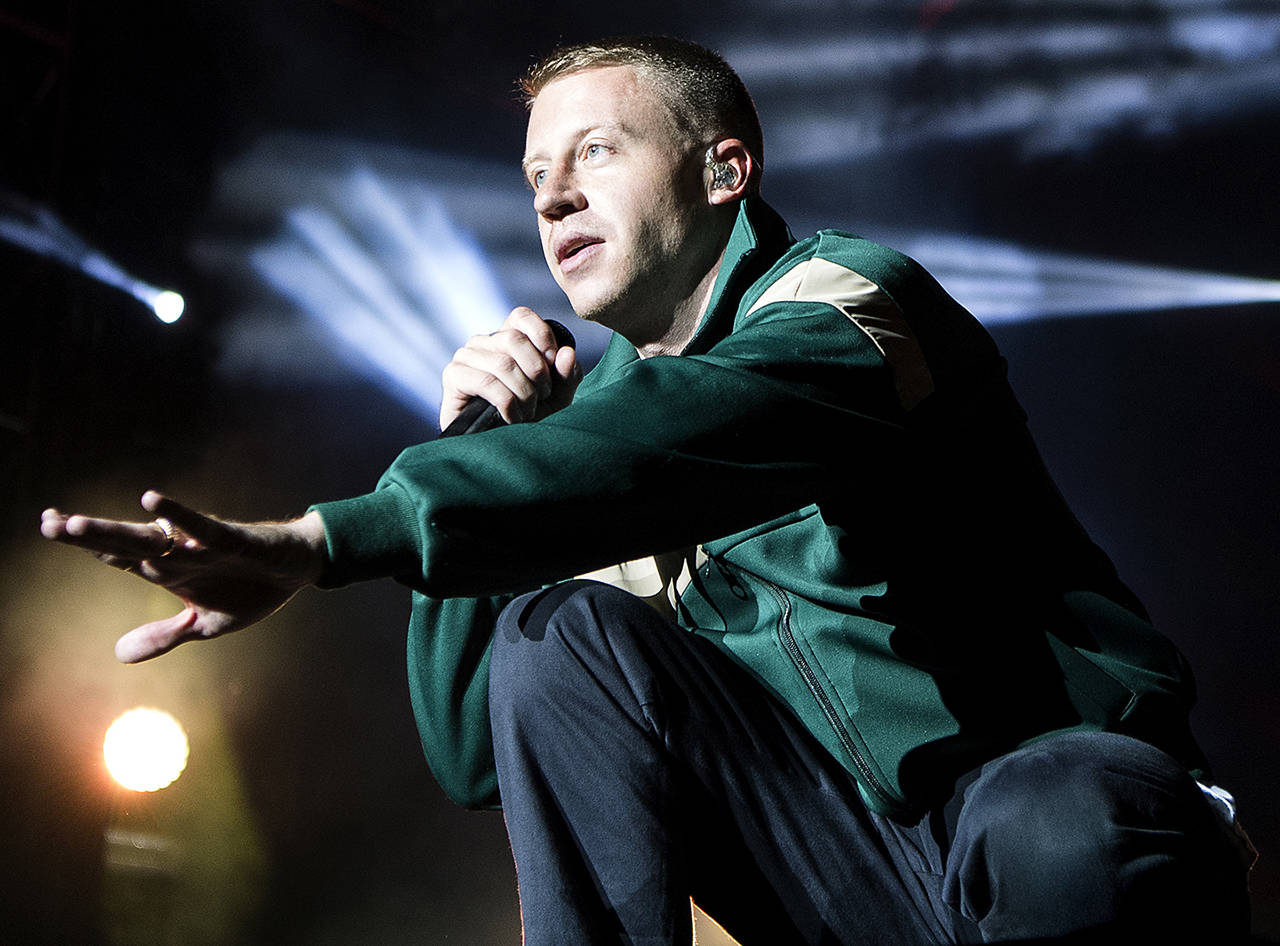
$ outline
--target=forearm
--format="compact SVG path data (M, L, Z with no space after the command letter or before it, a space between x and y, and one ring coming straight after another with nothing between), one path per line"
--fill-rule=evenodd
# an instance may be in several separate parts
M848 443L875 453L880 439L901 437L889 377L874 360L851 363L847 328L836 322L827 339L810 332L798 362L794 345L768 360L757 356L764 343L743 332L741 357L729 345L707 357L661 358L627 366L616 382L584 388L572 406L540 422L409 448L393 465L374 494L319 508L329 525L330 582L337 584L392 573L424 592L442 597L514 591L636 557L677 548L731 533L817 500L835 470L848 469Z

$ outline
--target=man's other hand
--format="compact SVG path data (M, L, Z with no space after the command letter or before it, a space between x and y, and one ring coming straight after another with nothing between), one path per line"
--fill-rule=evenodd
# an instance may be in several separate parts
M102 562L132 573L177 595L186 605L178 615L140 626L121 637L114 650L118 659L129 664L158 656L189 640L210 638L249 626L279 609L301 588L319 578L325 563L324 529L319 514L313 511L293 522L236 523L205 516L151 490L142 496L141 507L155 517L149 522L130 522L64 514L53 508L42 513L41 532L47 538L86 549Z
M493 405L508 424L539 419L569 405L582 375L573 347L559 346L549 325L528 307L516 307L494 334L474 336L458 351L443 372L443 392L440 415L440 429L444 431L472 397L478 397Z

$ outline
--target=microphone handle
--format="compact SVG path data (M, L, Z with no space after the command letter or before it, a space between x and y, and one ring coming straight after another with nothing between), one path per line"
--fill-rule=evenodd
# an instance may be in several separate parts
M441 432L440 437L449 437L481 432L506 424L498 409L480 397L472 397L445 430ZM547 324L553 331L558 347L572 347L576 344L572 333L558 321L547 319Z

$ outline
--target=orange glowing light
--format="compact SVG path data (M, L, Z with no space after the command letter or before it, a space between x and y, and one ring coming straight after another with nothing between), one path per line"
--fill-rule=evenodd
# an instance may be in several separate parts
M103 746L104 757L109 772L123 787L140 792L154 792L171 784L185 769L189 752L187 737L181 726L173 716L160 710L140 707L127 712L115 720L107 730Z

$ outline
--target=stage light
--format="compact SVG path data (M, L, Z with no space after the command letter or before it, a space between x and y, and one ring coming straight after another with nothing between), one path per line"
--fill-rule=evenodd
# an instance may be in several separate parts
M144 299L149 305L158 319L165 324L171 324L177 321L182 315L185 309L185 301L182 295L170 290L152 290L153 294Z
M140 792L152 792L164 788L176 780L186 767L189 751L187 737L180 724L169 714L157 709L141 707L127 712L114 721L107 730L103 745L104 758L109 772L123 787Z
M170 290L162 290L130 275L117 263L89 245L48 209L12 195L0 192L0 240L24 250L57 261L96 281L128 293L149 307L161 322L170 324L180 319L186 304L181 295Z

